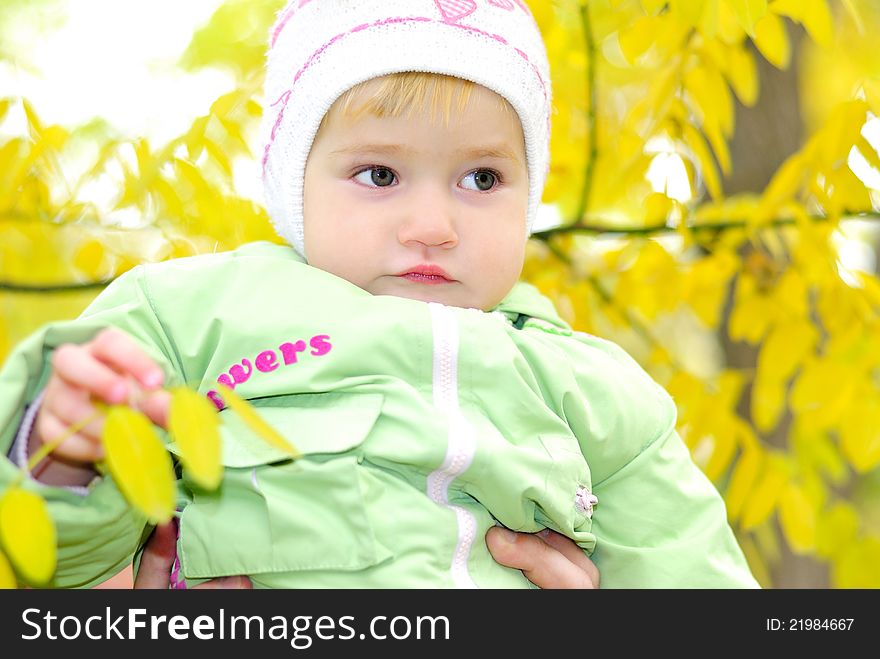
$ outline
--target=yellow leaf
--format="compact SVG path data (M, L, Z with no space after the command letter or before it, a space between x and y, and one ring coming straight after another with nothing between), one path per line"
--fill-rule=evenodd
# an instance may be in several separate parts
M817 329L806 320L796 320L778 324L771 330L764 343L758 358L757 365L759 376L779 381L787 380L800 365L813 351L819 338Z
M859 526L859 515L850 503L840 502L823 514L820 529L816 539L816 552L818 556L828 559L842 551L846 547L851 545L856 538Z
M755 25L767 12L767 0L725 0L728 6L732 9L736 16L739 23L749 36L754 38L755 34Z
M653 192L645 199L646 217L646 221L651 224L660 223L665 223L672 206L672 201L664 194L657 192Z
M853 20L856 26L858 32L861 36L865 33L864 22L861 16L861 14L855 0L842 0L842 3Z
M843 550L832 565L832 574L833 588L856 588L873 589L880 588L880 538L868 537L854 542Z
M43 131L43 127L31 103L27 99L23 99L22 104L26 117L31 136L38 140Z
M742 104L748 107L753 107L758 98L759 91L757 66L752 52L743 46L734 46L727 49L728 63L726 74L735 93Z
M701 133L689 123L684 123L682 127L684 140L696 158L699 169L706 184L706 188L713 199L719 199L722 195L720 176L716 164Z
M731 252L726 250L717 250L712 255L696 261L685 279L685 287L684 298L694 314L708 327L717 327L723 303L726 299L731 279L739 267L739 258Z
M641 0L641 5L645 12L649 14L655 14L667 5L667 0Z
M825 166L834 169L846 162L852 148L858 141L861 135L861 131L867 120L867 103L863 100L857 99L841 103L832 111L831 115L825 124L816 135L820 158Z
M755 425L762 432L767 433L775 428L784 410L786 394L784 382L771 377L764 377L760 371L751 391L751 410Z
M867 101L873 114L880 116L880 78L874 78L863 81L863 88L865 95Z
M170 457L150 421L145 415L123 406L116 406L111 408L106 420L102 437L105 449L107 464L116 484L130 503L144 513L152 524L167 522L175 511L175 477Z
M699 24L699 31L708 39L714 39L719 30L720 19L719 14L719 4L720 0L704 0L704 7Z
M797 414L810 414L809 418L816 425L815 430L828 429L840 420L845 407L850 400L855 386L855 373L852 367L829 360L814 360L807 363L801 371L791 391L790 402L793 411Z
M779 69L786 69L790 63L791 49L789 40L784 21L774 13L768 13L755 24L754 43L767 60Z
M231 178L233 174L232 165L228 156L224 151L224 150L211 140L206 139L204 142L204 147L213 160L220 168L226 176Z
M833 40L833 29L832 18L826 0L774 0L770 5L770 10L777 14L786 16L802 24L815 42L826 48L831 47Z
M174 168L175 172L181 181L184 181L192 187L196 196L211 198L213 190L197 167L186 161L175 157L174 162ZM203 141L199 148L204 148Z
M210 115L207 115L194 120L188 132L184 138L190 160L195 161L200 156L204 146L205 134Z
M705 125L706 136L710 143L723 173L726 175L730 173L731 167L731 158L727 143L720 127L715 122L711 122Z
M846 166L828 173L826 180L826 190L830 205L828 209L831 215L836 215L846 211L854 213L873 210L870 194L864 183L855 175L850 167Z
M242 399L231 389L225 385L219 384L219 388L221 396L226 405L231 409L258 435L269 444L285 452L293 459L301 457L300 452L262 418L247 402Z
M690 27L695 27L699 25L704 10L705 0L670 0L671 14L684 24Z
M853 467L860 473L867 473L880 464L880 398L875 388L862 387L852 399L856 402L850 406L848 414L844 414L840 422L840 447L843 454Z
M628 62L632 64L653 45L657 35L660 22L656 16L641 16L631 25L619 32L618 39L621 50Z
M17 581L11 565L3 552L0 552L0 590L7 589L17 589Z
M733 308L728 325L728 332L731 339L756 344L764 337L775 317L776 305L770 297L757 288L756 278L747 272L740 275L737 280Z
M41 142L44 148L51 151L58 151L65 145L70 136L67 130L60 126L56 125L51 125L44 129L41 139Z
M49 515L45 501L38 495L19 488L12 488L5 493L0 501L0 540L11 561L27 582L37 585L42 585L49 581L55 571L56 565L56 533L54 523Z
M730 90L721 73L716 66L702 65L692 68L685 76L685 88L694 102L704 125L717 125L724 135L732 135L734 123L734 106Z
M172 397L169 415L169 431L178 449L184 467L195 482L207 489L215 489L219 484L222 477L221 452L221 442L217 409L201 395L185 387L171 389Z
M746 448L735 464L725 498L727 507L728 517L732 523L739 518L744 504L759 475L763 463L764 453L759 447L755 446L750 448Z
M713 429L713 448L711 456L703 471L707 477L714 482L720 479L731 463L736 449L735 432L734 426L722 417L717 419L719 423Z
M815 507L803 490L797 484L791 483L785 489L782 494L779 505L779 518L782 529L790 547L795 553L806 553L814 548L816 541L816 516Z
M73 258L73 263L74 267L90 279L98 279L101 275L105 274L104 260L105 250L104 244L100 241L95 239L91 239L83 242L78 248Z
M239 89L221 96L214 101L210 109L210 113L220 118L226 118L242 101L242 95Z
M769 518L775 509L785 486L788 474L787 466L783 457L773 454L768 454L764 464L764 468L753 490L748 493L743 509L741 523L741 529L746 530L753 529Z
M6 115L12 103L12 98L4 98L0 100L0 122L2 122Z
M184 215L184 207L176 189L163 178L157 177L154 182L154 187L164 205L166 210L165 214L173 218L182 218Z
M796 153L788 158L776 172L762 195L761 200L753 216L753 220L758 223L771 219L781 205L795 196L802 186L807 170L806 163L801 153Z
M860 135L856 143L859 152L871 166L880 172L880 153L865 139L863 135Z
M718 38L724 43L731 46L740 44L743 40L745 33L735 13L726 0L721 0L718 6Z

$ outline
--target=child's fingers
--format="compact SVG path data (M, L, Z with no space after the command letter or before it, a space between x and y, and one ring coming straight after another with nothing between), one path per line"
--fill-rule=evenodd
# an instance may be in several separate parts
M71 461L86 463L93 463L103 459L103 448L101 444L88 437L76 433L68 437L53 451L53 455ZM38 417L37 424L37 430L44 444L48 444L67 434L70 425L60 420L50 412L43 410Z
M77 425L88 419L95 417L89 423L78 430L78 434L96 441L100 438L104 427L105 417L97 414L97 409L91 404L91 400L87 392L69 387L56 377L50 382L43 404L43 409L67 427Z
M108 403L113 404L120 404L126 401L129 393L129 387L126 378L117 373L97 359L84 347L66 343L55 350L52 360L55 374L69 385L83 389L96 395Z
M148 389L154 389L164 383L164 373L151 358L147 356L136 342L123 332L111 328L101 331L90 344L91 353L97 358L115 370L121 373L131 374L142 386Z
M172 395L167 390L158 390L158 391L146 393L143 397L138 400L138 407L143 412L156 424L163 428L167 429L168 425L168 417Z

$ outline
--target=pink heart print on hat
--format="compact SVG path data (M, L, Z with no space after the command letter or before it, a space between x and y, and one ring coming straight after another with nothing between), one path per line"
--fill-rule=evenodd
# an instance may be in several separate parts
M435 3L440 10L444 18L447 23L454 23L474 12L477 8L475 0L435 0Z

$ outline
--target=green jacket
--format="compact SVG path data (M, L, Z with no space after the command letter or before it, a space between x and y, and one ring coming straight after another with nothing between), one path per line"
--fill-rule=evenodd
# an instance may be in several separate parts
M529 533L550 527L574 539L599 566L603 587L756 587L728 524L722 498L694 463L675 429L675 406L667 394L619 347L596 337L572 331L536 289L520 282L492 313L369 293L338 277L305 264L291 248L256 242L234 251L139 267L114 282L76 321L49 324L18 347L0 372L0 450L5 454L13 440L25 407L46 385L49 353L63 342L85 342L107 325L128 331L164 369L169 383L186 383L213 399L218 380L228 382L305 455L292 462L255 436L231 411L222 411L224 482L216 492L201 491L184 475L178 484L181 512L178 551L183 575L191 582L222 575L248 574L258 587L529 587L521 573L493 562L483 538L493 523ZM144 519L127 505L110 477L94 481L87 496L29 481L28 486L45 497L59 529L59 563L53 586L85 588L107 578L129 563L149 531ZM1 460L0 489L13 477L13 464ZM584 503L590 492L600 500L593 510Z

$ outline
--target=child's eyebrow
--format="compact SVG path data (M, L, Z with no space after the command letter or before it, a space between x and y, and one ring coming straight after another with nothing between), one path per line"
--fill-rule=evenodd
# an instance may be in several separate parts
M517 163L521 163L521 159L512 151L505 146L481 146L458 150L455 153L468 159L479 159L486 158L505 159L513 161Z
M414 154L415 150L405 146L396 144L356 144L343 147L330 152L329 156L360 155L386 155L397 156ZM456 150L453 154L468 159L476 159L489 158L510 160L518 164L522 162L521 158L504 145L487 145Z

